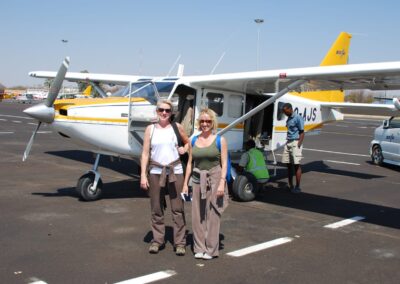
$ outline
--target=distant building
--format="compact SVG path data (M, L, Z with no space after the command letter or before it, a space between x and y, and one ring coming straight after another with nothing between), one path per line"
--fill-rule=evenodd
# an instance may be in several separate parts
M0 100L4 98L5 92L5 88L6 90L5 86L0 83Z

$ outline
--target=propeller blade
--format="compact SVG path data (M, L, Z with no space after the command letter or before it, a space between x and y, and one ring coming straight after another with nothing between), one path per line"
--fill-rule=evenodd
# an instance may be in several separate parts
M53 106L54 102L56 99L62 86L66 73L69 67L70 59L69 57L66 57L60 67L50 87L49 93L45 102L45 106L49 107Z
M41 124L41 122L39 122L30 139L25 150L22 161L23 161L23 162L27 160L29 154L35 138L37 132Z

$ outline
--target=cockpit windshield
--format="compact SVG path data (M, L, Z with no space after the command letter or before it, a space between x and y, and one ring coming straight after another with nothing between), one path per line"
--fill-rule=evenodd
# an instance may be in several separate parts
M139 82L135 82L130 84L113 94L113 96L124 97L130 96L131 97L138 97L143 98L154 104L160 99L167 99L173 88L175 82L160 82L144 81Z

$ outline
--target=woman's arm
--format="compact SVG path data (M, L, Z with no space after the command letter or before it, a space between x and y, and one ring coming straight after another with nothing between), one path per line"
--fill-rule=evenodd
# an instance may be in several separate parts
M226 175L227 171L228 153L227 143L224 137L221 137L221 177L219 185L217 191L217 195L219 196L223 196L225 191Z
M183 145L183 147L179 147L178 150L181 155L187 152L188 152L189 144L189 139L184 130L182 125L178 123L176 123Z
M182 192L186 194L188 193L188 184L189 180L192 170L192 148L190 143L187 143L188 147L188 160L186 168L185 178L184 180Z
M140 187L145 190L147 190L149 186L149 184L147 178L147 168L149 160L150 144L150 136L151 128L156 126L152 125L151 125L146 128L144 135L143 148L141 156L141 170Z

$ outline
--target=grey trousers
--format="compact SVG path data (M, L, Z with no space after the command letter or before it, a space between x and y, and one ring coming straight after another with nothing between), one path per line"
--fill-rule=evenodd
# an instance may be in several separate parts
M212 192L209 188L206 192L206 199L201 199L201 195L200 184L193 183L192 186L193 190L192 201L192 224L194 247L194 253L206 253L211 256L219 256L219 239L221 215L218 212L211 204Z
M154 174L150 174L149 179L149 192L151 208L151 225L153 236L152 242L155 242L161 245L166 241L164 239L165 235L164 212L165 188L160 187L159 183L160 175ZM181 194L183 185L183 174L176 174L177 182L168 183L167 179L167 183L171 208L173 223L174 241L174 245L186 245L186 224L184 210L184 203L181 198Z

